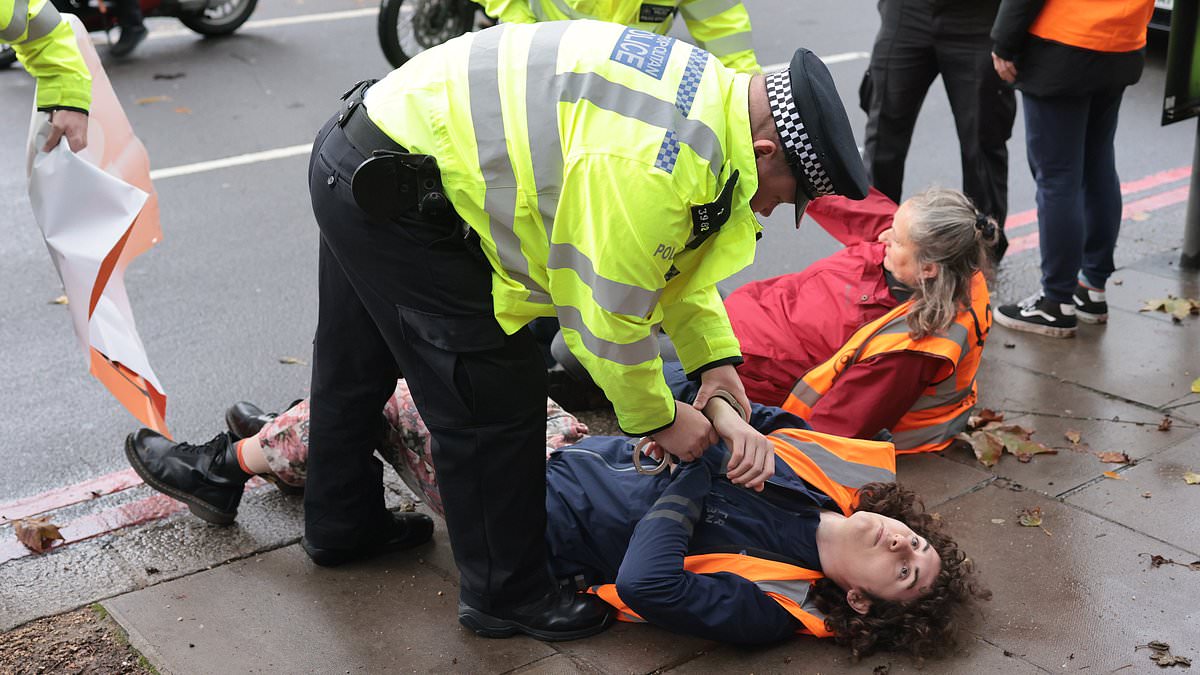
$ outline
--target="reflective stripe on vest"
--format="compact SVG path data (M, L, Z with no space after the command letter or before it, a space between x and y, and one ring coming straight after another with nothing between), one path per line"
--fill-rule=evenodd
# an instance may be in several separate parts
M946 365L938 374L938 382L926 389L910 409L891 429L897 453L906 453L940 450L947 446L965 426L969 411L976 399L975 377L986 336L990 330L991 316L987 286L982 274L977 272L971 280L971 306L960 312L951 326L944 334L913 340L908 332L907 317L912 301L903 303L883 316L863 326L827 361L813 368L797 381L782 408L807 419L820 398L831 389L843 372L854 364L877 355L902 351L924 352L946 360Z
M1047 0L1037 18L1029 29L1030 33L1044 39L1072 46L1103 52L1127 52L1140 49L1146 45L1147 26L1154 9L1154 0Z

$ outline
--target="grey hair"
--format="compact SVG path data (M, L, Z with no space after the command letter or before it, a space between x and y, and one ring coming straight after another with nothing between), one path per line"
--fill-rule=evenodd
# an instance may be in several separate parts
M971 304L971 281L976 272L991 272L987 249L995 244L999 236L999 230L994 220L981 214L968 197L958 190L933 187L910 198L907 202L910 218L909 236L916 250L916 262L920 266L930 263L938 265L938 273L932 278L919 278L913 296L913 306L907 317L911 337L918 339L947 330L953 323L958 313Z

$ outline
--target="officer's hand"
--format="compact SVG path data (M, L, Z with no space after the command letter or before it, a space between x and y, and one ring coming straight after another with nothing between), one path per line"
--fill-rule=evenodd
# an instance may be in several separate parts
M773 476L775 471L774 446L764 436L742 419L734 409L723 399L714 397L704 411L731 453L726 476L735 484L759 491L763 490L765 482Z
M61 137L66 136L70 149L76 153L84 149L87 145L88 116L81 112L70 110L56 110L51 113L51 131L42 152L49 152L59 145Z
M1010 84L1014 83L1017 77L1017 72L1014 62L1000 58L993 51L992 58L994 68L1000 78Z
M750 412L751 406L739 376L733 365L724 365L702 372L701 377L701 385L693 404L696 409L703 411L714 391L723 390L733 395L746 414Z
M718 437L710 422L700 411L689 405L676 401L676 421L669 427L652 435L656 444L664 450L684 461L691 461L700 457L706 449L717 442Z

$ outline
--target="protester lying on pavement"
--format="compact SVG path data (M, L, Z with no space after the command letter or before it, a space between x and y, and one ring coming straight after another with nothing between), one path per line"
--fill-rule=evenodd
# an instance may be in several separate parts
M998 228L959 191L934 187L907 200L899 207L873 188L864 202L829 196L811 202L807 213L847 247L799 272L745 284L727 297L724 304L744 356L738 372L750 400L783 407L805 419L819 432L870 440L887 428L899 453L942 450L963 430L976 399L975 377L991 322L987 283L988 249L998 238ZM557 342L551 351L567 371L587 389L586 373Z
M757 428L775 448L775 475L761 494L734 485L727 477L728 451L723 443L713 446L699 460L653 476L640 475L633 467L633 438L586 436L586 428L551 401L547 412L547 544L554 573L616 606L624 620L646 621L684 634L742 644L773 642L795 633L832 637L861 656L877 650L901 650L920 656L941 655L951 647L962 615L973 599L988 596L975 580L971 564L914 495L895 483L895 455L890 443L840 438L809 431L803 420L778 408L754 405L748 426L724 398L713 398L704 410L724 438L749 438ZM134 468L151 486L184 501L203 519L219 512L228 521L234 517L245 481L254 473L270 473L294 486L302 483L307 452L308 404L303 400L281 415L272 417L244 403L230 408L230 427L257 435L237 442L234 432L222 433L205 445L175 444L147 429L130 435L125 449ZM420 488L433 511L442 512L426 431L403 379L382 414L386 429L381 452L401 454L405 477ZM697 389L674 367L667 378L679 400L691 400Z

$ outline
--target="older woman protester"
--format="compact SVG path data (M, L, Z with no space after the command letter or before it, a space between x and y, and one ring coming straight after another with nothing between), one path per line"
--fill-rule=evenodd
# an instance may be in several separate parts
M989 596L976 580L971 563L912 493L895 484L895 454L891 443L840 438L807 430L804 421L781 409L755 405L747 421L723 398L712 398L703 410L724 438L748 441L762 432L775 451L775 474L760 493L733 484L726 473L729 453L724 443L711 447L700 460L648 477L634 468L634 438L589 436L576 419L548 401L547 434L547 544L555 577L598 595L617 609L621 620L648 622L684 634L739 644L771 643L799 633L834 639L860 656L880 650L904 651L920 657L944 655L954 644L964 614L975 599ZM132 464L149 485L186 502L195 514L209 521L231 522L250 472L265 472L298 487L303 481L307 431L307 403L303 401L271 420L245 404L231 408L230 427L248 432L265 423L254 436L238 442L231 431L202 446L175 444L147 429L131 435L125 448ZM407 482L424 494L431 509L442 511L430 456L430 439L402 379L383 414L386 430L380 452L394 458ZM204 491L182 489L180 467L203 465L209 481ZM416 513L407 515L413 535L396 550L427 541L433 521ZM696 390L678 368L668 369L668 380L679 400L693 400ZM466 613L460 620L476 631L492 631L485 619ZM494 627L496 637L507 635L512 627Z

